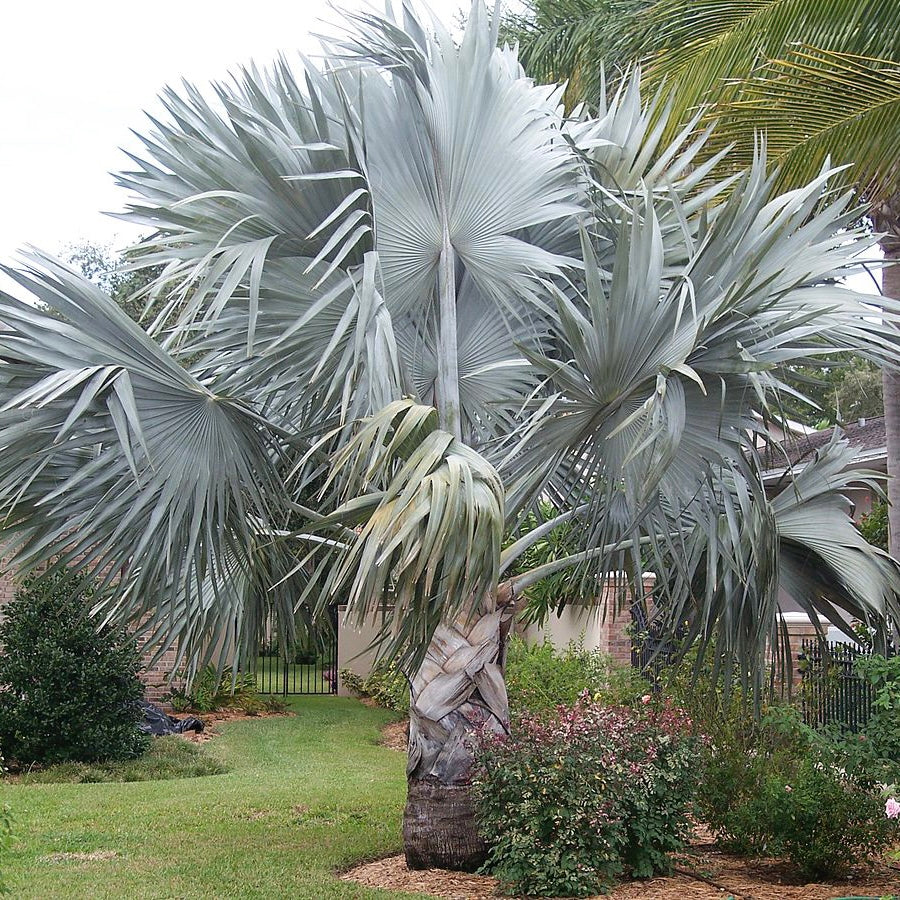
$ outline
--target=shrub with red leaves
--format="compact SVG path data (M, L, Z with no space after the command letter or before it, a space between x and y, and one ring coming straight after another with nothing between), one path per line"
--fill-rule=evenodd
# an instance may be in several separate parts
M689 832L689 811L696 780L695 741L690 732L690 722L681 710L647 701L636 709L603 706L584 694L573 706L560 706L550 715L525 715L514 721L509 736L484 735L477 749L474 788L481 827L491 847L487 867L510 893L529 896L585 896L597 893L621 875L647 877L670 868L668 853L684 846Z

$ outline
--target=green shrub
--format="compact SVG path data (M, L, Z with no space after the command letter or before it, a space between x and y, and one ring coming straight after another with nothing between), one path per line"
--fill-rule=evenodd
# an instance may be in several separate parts
M856 674L871 686L872 700L868 716L858 734L839 721L818 729L821 747L830 750L833 764L846 770L858 779L875 785L900 781L900 657L890 657L874 654L858 657L855 666ZM848 701L840 695L841 686L840 665L823 666L823 677L827 679L825 698L817 696L818 702L826 704L833 710L843 708ZM815 697L817 691L809 691Z
M570 643L565 650L558 651L548 642L533 646L517 636L511 639L508 647L506 665L506 680L510 709L514 711L529 711L550 710L561 704L573 705L585 690L594 698L609 705L630 705L648 692L648 683L633 668L615 665L609 656L598 651L588 651L580 644Z
M289 708L287 701L284 696L273 694L268 695L260 695L261 704L264 711L274 714L279 714L286 713Z
M897 836L896 823L886 818L880 790L866 771L857 772L849 765L844 737L820 733L804 725L798 712L790 707L771 707L758 722L743 723L741 733L719 734L708 746L701 760L702 775L697 796L699 816L710 825L723 847L741 854L786 857L801 867L806 876L832 878L843 874L849 867L880 855Z
M530 896L585 896L598 893L621 875L647 877L670 868L668 853L684 846L690 829L689 813L696 774L694 740L689 736L687 720L676 710L642 705L634 709L606 707L586 695L571 706L562 706L553 712L516 718L510 736L485 736L477 749L473 786L480 826L490 847L486 868L498 877L505 891Z
M5 609L5 619L0 626L0 644L4 649L0 657L0 745L6 755L22 764L134 758L144 752L150 739L137 728L141 713L136 703L144 694L138 675L140 658L134 643L121 628L100 627L89 617L90 590L80 589L74 575L64 572L26 582Z
M378 706L405 714L409 712L410 699L409 692L409 681L396 665L378 662L367 677L362 677L348 669L340 670L339 676L347 689L362 697L368 697Z
M888 507L885 501L878 500L873 503L871 512L861 517L858 527L861 533L867 542L888 552Z
M268 707L258 691L256 677L253 673L239 673L235 675L232 668L228 667L220 671L216 666L207 665L195 677L190 691L176 689L170 692L166 698L176 712L192 710L200 712L215 712L225 708L239 708L250 715L255 715Z
M862 733L863 741L856 740L857 750L863 750L871 762L870 767L878 767L877 776L885 782L900 780L900 656L886 657L882 655L874 654L866 657L860 657L856 663L856 672L869 683L874 693L870 714Z

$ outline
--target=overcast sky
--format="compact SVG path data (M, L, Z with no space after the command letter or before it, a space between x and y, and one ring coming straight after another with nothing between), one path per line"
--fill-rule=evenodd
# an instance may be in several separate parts
M126 194L114 185L111 173L127 167L128 161L118 148L139 146L129 129L145 130L144 111L154 109L156 97L163 87L184 78L201 83L224 77L235 65L253 60L266 65L281 51L314 52L317 46L310 34L329 30L325 20L336 17L326 0L214 0L187 0L150 3L95 0L72 3L67 0L28 0L4 5L0 61L0 258L4 261L27 242L57 254L65 244L86 240L124 245L138 236L133 227L100 213L123 210ZM468 0L429 0L429 6L449 24ZM341 0L343 9L366 8L365 0Z
M57 255L69 244L87 240L123 248L140 235L134 227L101 213L123 210L127 194L115 186L110 173L126 168L129 162L119 147L140 148L130 129L146 129L145 111L156 109L156 98L163 87L185 78L200 84L225 77L235 66L252 60L267 65L280 51L314 53L318 47L312 34L326 32L337 15L327 0L161 0L155 3L102 0L27 0L4 5L0 46L0 261L8 262L17 249L30 243ZM429 7L451 24L462 9L468 10L471 0L428 0ZM370 5L364 0L339 0L344 9L361 9ZM865 278L856 280L857 289L872 290Z

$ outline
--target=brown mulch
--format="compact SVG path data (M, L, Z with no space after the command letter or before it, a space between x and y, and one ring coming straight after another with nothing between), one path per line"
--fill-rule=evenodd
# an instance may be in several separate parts
M360 865L340 876L342 880L352 882L371 887L422 894L455 900L466 900L494 896L496 880L490 877L436 869L417 871L407 869L404 856L400 855Z
M380 744L390 749L400 752L407 752L408 747L409 721L405 719L401 721L390 723L382 728Z
M185 732L180 736L195 743L203 743L211 740L220 734L216 726L236 721L255 720L274 717L281 718L293 716L294 712L261 712L255 715L250 715L239 709L223 709L215 712L205 713L194 713L190 712L176 713L167 710L168 714L178 718L185 718L189 716L195 716L204 722L204 732Z
M672 876L620 884L604 897L610 900L720 900L729 896L737 900L833 900L850 895L876 898L900 893L900 869L886 864L855 872L853 876L841 882L825 883L804 883L792 866L778 860L747 860L729 855L708 844L698 844L680 856ZM359 865L340 876L344 880L382 889L421 893L444 900L477 900L496 896L497 881L491 877L438 870L408 871L403 855Z

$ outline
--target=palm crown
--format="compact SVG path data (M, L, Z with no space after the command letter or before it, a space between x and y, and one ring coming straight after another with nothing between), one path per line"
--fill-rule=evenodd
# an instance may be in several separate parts
M35 254L13 276L40 303L1 298L0 502L20 567L74 563L103 582L107 616L137 620L194 664L219 651L246 660L271 609L289 637L299 606L315 617L339 596L366 618L391 594L394 614L385 622L395 650L416 664L440 622L484 614L550 570L502 575L552 521L501 552L502 536L547 497L578 534L582 550L558 566L580 564L587 579L627 559L661 572L660 614L741 657L746 672L775 628L779 586L788 588L809 611L842 611L876 623L898 615L897 565L858 538L840 492L852 478L846 446L836 442L772 502L764 494L756 436L778 412L782 370L846 348L895 365L899 304L857 295L840 282L872 239L856 228L851 198L829 192L827 175L779 197L761 152L738 175L717 176L719 156L700 164L705 138L663 138L661 103L642 104L636 76L598 110L563 113L560 88L533 85L476 2L461 43L405 6L401 20L351 15L349 32L326 44L326 65L244 71L210 100L194 87L165 93L167 121L154 121L142 158L119 181L137 195L128 216L155 229L137 262L166 267L154 290L168 298L166 310L142 331L103 292L50 258Z

